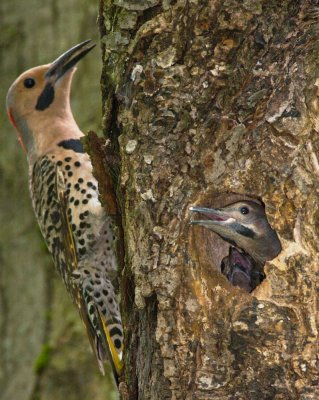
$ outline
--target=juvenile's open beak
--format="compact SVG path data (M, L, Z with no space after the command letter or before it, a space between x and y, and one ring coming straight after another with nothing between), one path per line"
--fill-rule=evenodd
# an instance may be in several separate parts
M253 268L252 262L250 258L245 254L244 254L239 251L234 247L230 247L229 254L229 264L233 267L238 269L248 277L250 273Z
M76 65L79 60L80 60L96 46L96 44L92 43L90 39L75 46L68 50L60 56L53 62L48 70L44 76L49 80L53 79L55 83L69 70Z
M223 237L223 238L231 243L238 240L238 237L251 238L255 238L255 232L250 228L240 223L233 217L224 209L219 209L196 207L189 207L190 211L194 211L204 215L208 219L200 220L194 220L190 223L194 225L199 225L209 229L217 233Z
M224 210L218 209L209 208L197 207L190 207L189 210L195 212L197 212L205 216L208 219L200 220L195 220L191 221L191 224L195 225L195 224L207 227L214 225L223 225L228 222L234 221L234 219L229 216Z

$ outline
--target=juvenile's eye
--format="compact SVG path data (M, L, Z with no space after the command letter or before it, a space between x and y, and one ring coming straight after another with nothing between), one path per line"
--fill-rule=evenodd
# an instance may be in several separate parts
M249 209L246 207L241 207L240 210L241 214L245 215L249 213Z
M24 81L24 85L26 88L30 88L34 87L35 83L36 83L34 79L32 78L26 78Z

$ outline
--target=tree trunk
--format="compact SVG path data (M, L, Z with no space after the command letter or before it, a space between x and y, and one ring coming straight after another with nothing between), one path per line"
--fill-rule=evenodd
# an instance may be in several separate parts
M110 138L113 150L120 156L119 197L123 215L126 261L123 272L122 307L126 335L125 382L121 387L124 399L259 399L319 399L317 346L318 340L317 308L318 266L318 133L319 8L317 1L215 0L101 0L99 23L103 46L103 72L102 81L105 134ZM207 230L190 226L189 205L217 206L246 196L260 199L264 202L269 220L279 234L283 249L280 256L265 265L266 279L251 295L231 286L219 271L218 259L226 244Z

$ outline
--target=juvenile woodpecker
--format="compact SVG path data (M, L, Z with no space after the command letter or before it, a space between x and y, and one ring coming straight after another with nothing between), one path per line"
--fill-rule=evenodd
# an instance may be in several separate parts
M98 184L92 173L92 165L88 154L84 151L80 138L84 136L73 117L70 105L70 87L77 62L96 46L88 40L71 48L50 64L40 66L30 69L23 73L14 81L7 94L7 109L10 121L17 131L20 142L26 153L29 166L29 186L33 206L40 228L58 271L79 311L86 328L90 343L97 358L101 372L104 373L104 364L109 357L116 378L122 369L123 332L120 313L114 289L110 279L118 269L114 242L115 238L111 219L104 211L99 200Z
M225 257L222 261L221 266L221 271L234 286L237 286L248 292L253 291L262 281L265 277L264 272L263 274L262 266L255 262L247 253L239 251L236 247L230 246L229 251L229 255Z
M257 281L253 274L263 273L262 268L266 261L274 258L281 252L281 244L276 232L272 229L267 219L263 205L253 201L239 201L221 208L216 208L190 207L190 210L204 215L206 219L193 221L190 223L195 224L208 228L216 233L233 246L243 251L237 251L229 254L228 258L223 262L227 264L228 272L228 276L232 276L237 273L239 264L245 271L245 275L249 274L249 280Z

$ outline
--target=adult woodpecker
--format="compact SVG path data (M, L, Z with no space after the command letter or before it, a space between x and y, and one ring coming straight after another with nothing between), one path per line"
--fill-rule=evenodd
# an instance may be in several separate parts
M207 219L191 221L191 223L205 227L213 231L236 248L241 250L229 254L228 259L223 259L232 276L240 271L237 270L242 267L242 272L249 275L247 279L256 281L252 274L262 272L262 268L266 261L274 258L281 252L281 244L276 233L271 227L267 219L263 205L253 201L246 200L233 203L222 208L216 208L190 207L190 210L204 215ZM241 286L247 287L247 282ZM228 271L228 277L230 276Z
M70 105L70 87L77 62L96 46L88 40L71 48L50 64L40 66L30 69L23 73L14 81L7 94L7 109L10 121L17 131L20 142L27 155L29 167L29 186L33 207L41 230L56 267L79 311L86 328L90 343L97 358L101 372L104 373L104 364L109 357L116 379L122 369L123 333L120 313L114 289L110 279L118 269L114 242L115 238L111 219L104 211L99 200L98 184L92 173L92 165L88 154L84 151L80 138L84 136L73 117Z

